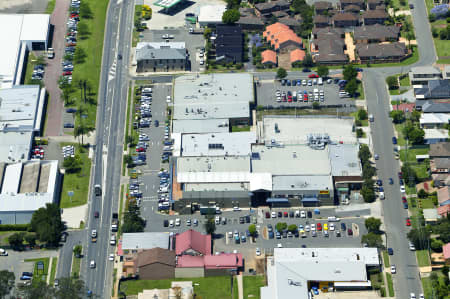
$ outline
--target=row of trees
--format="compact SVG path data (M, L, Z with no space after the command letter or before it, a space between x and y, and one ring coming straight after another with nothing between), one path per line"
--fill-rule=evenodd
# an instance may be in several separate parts
M383 233L380 229L382 223L380 219L372 217L365 219L365 226L368 231L368 233L362 236L361 242L366 244L370 247L374 247L381 248L383 247L383 242L381 236Z
M145 220L141 217L139 208L137 205L136 201L132 200L130 200L127 205L127 209L124 214L122 229L123 233L139 232L143 232L145 227Z
M373 177L376 173L375 168L371 164L370 159L372 155L369 148L366 144L361 144L359 152L359 158L361 161L363 173L363 177L364 181L361 190L361 194L363 197L365 202L369 203L374 202L376 198L375 194Z

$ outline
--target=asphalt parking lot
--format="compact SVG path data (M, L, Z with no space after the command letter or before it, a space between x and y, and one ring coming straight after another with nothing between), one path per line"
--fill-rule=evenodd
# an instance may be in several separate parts
M323 85L300 85L282 86L280 81L276 81L274 82L262 82L257 88L256 95L257 93L257 105L267 107L279 107L283 106L288 107L311 107L313 102L312 99L315 98L311 96L316 88L319 92L323 90L324 100L322 101L318 101L320 105L337 105L354 104L354 101L350 98L339 98L339 88L338 84L332 83L326 83L325 79ZM277 102L276 90L283 92L292 92L302 93L303 94L305 90L310 95L307 102L296 100L298 101L293 100L292 102ZM315 80L312 78L308 78L308 74L307 74L293 78L295 77L288 77L289 80L295 80L295 84L299 80Z
M161 37L165 34L173 35L175 37L173 39L169 39L170 42L186 42L186 48L190 56L191 71L195 72L204 70L204 68L199 64L200 60L198 56L199 50L205 46L204 38L202 34L189 34L188 28L180 28L178 29L172 28L164 30L147 30L142 33L143 37L142 36L141 41L146 42L163 42L166 40Z

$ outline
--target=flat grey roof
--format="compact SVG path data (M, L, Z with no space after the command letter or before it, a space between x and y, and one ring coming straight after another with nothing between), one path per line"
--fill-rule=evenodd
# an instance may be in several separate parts
M259 131L259 140L264 141L270 141L274 139L278 142L286 144L306 144L308 135L311 134L328 134L331 141L337 143L341 142L345 143L356 144L357 142L356 134L352 131L354 122L353 118L347 117L338 118L334 116L302 116L298 117L286 116L264 116L262 124L262 130ZM275 123L278 126L279 132L275 132Z
M272 175L331 175L331 169L327 150L316 150L304 145L287 145L283 147L269 147L262 145L254 145L252 148L252 153L256 153L259 155L259 159L252 159L251 163L253 172L263 172L272 173Z
M187 183L186 182L184 191L248 191L249 189L249 183Z
M336 145L329 145L329 155L331 163L332 175L335 176L362 176L362 169L360 161L358 156L359 150L359 145L355 144L338 144Z
M10 163L28 160L32 144L32 139L33 135L32 131L24 132L19 132L9 131L11 132L0 131L0 161Z
M208 74L188 75L180 76L175 79L174 95L174 110L173 119L191 119L238 118L248 118L250 115L249 103L254 101L253 88L253 79L252 75L244 73L237 73L233 74Z
M141 232L139 233L124 233L122 237L122 249L125 250L151 249L157 247L165 249L169 249L169 233L165 232Z
M332 190L333 184L331 176L327 175L311 175L305 176L297 175L299 176L290 175L292 176L282 175L277 175L272 178L273 187L273 191L299 190L314 190L312 191L321 190Z
M40 168L40 163L36 161L37 162L32 162L28 163L23 166L22 177L20 186L19 193L36 192L38 183Z
M186 172L249 172L250 170L250 156L242 156L240 157L181 157L177 158L177 173Z
M173 120L172 124L173 126L172 133L211 133L216 132L216 133L220 132L222 133L229 132L229 120L225 118L223 119L217 118L219 119L191 120L182 119L178 120Z
M251 151L251 144L256 142L256 132L239 132L231 133L227 132L225 133L216 133L194 134L183 134L181 144L181 156L241 156L250 155Z

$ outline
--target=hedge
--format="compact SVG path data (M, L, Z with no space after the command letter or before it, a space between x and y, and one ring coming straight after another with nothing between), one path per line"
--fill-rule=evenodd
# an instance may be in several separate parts
M30 225L28 224L1 224L0 227L0 231L28 231L30 227Z

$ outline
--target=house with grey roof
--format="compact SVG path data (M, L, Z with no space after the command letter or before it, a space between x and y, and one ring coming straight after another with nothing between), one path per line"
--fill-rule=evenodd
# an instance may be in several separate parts
M334 15L332 18L332 22L335 27L352 27L359 26L360 22L359 17L358 15L351 12L342 12L344 13L339 13Z
M420 88L414 89L415 94L417 99L450 99L450 80L430 80L426 86L421 86Z
M360 10L364 10L365 6L366 8L365 1L363 0L339 0L340 4L341 10L345 10L346 7L351 5L355 5L360 7Z
M383 44L356 44L356 51L361 63L372 63L395 62L403 61L402 60L407 57L408 52L406 47L404 43L394 42L395 43Z
M313 57L316 62L320 64L340 64L348 62L348 56L344 53L345 45L345 41L341 38L337 38L337 36L332 34L332 31L327 34L323 33L321 37L314 41L315 50L319 52L313 55Z
M450 79L450 65L446 65L445 67L444 65L444 69L442 73L443 75L443 79Z
M354 37L355 43L377 43L389 41L391 42L399 40L400 32L399 27L395 26L388 26L377 24L371 25L365 26L355 27L354 32Z
M388 20L389 16L385 10L381 9L377 9L375 10L371 10L364 13L363 12L362 18L364 21L364 25L384 24L384 22Z
M424 101L417 101L416 104L416 109L425 113L450 113L450 102L441 102L433 101L429 100L429 101L422 102Z
M136 72L163 72L185 70L188 61L185 44L184 42L142 42L137 44L135 57L136 63Z
M437 68L433 66L418 66L416 67L412 67L410 71L409 72L409 78L412 86L413 85L428 85L429 80L438 80L442 79L442 75L441 71Z
M326 1L318 1L314 3L314 7L316 15L321 14L325 14L329 12L333 7L331 3Z
M367 9L369 10L373 10L378 9L376 8L382 5L384 5L384 0L367 0Z

